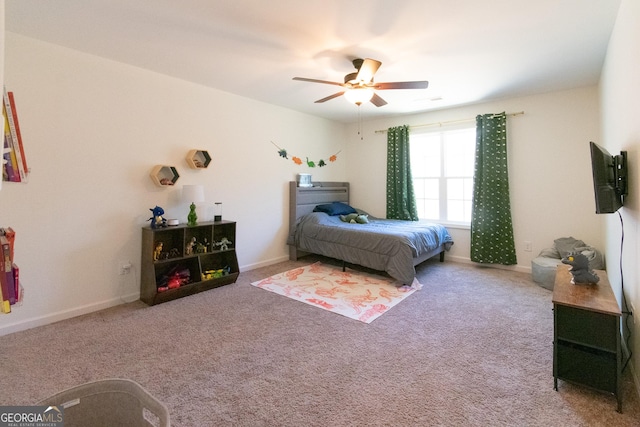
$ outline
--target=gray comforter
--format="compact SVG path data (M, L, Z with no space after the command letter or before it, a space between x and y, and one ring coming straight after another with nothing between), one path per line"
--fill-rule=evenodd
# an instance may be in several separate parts
M348 223L341 221L338 216L330 216L325 213L315 212L299 217L288 243L304 251L322 255L378 270L386 271L390 276L405 284L411 284L415 276L414 259L422 257L441 246L446 250L450 249L453 241L446 228L440 225L421 221L407 221L370 218L367 224Z

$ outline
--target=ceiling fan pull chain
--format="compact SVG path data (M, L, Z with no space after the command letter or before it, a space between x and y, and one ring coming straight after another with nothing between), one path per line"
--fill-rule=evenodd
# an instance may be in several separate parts
M361 105L358 105L358 136L359 134L362 141L363 139L363 126L362 122Z

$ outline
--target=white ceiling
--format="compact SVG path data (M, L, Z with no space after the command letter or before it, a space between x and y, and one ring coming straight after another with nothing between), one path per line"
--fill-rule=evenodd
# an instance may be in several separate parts
M358 121L358 108L342 97L320 104L313 102L338 91L339 86L293 81L294 76L342 82L345 74L355 71L350 61L356 57L370 57L383 62L375 77L376 82L429 80L429 88L422 90L388 90L377 93L389 103L379 108L369 103L360 107L363 118L420 112L491 99L524 95L597 84L620 0L376 0L364 1L305 0L5 0L6 30L287 108L343 122Z

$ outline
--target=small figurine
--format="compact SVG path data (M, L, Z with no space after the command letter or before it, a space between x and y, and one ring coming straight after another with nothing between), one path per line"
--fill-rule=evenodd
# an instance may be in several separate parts
M147 220L152 222L151 223L151 228L154 229L159 228L166 227L166 219L161 215L164 215L164 209L158 206L153 207L155 208L150 208L150 211L152 211L152 217Z
M160 260L163 247L163 242L156 242L156 245L153 254L153 260L155 261Z
M228 250L228 245L230 245L233 243L225 237L223 237L220 241L215 243L216 246L220 246L220 250Z
M190 207L190 211L187 218L188 222L188 226L196 226L197 224L197 220L196 207L195 203L191 203Z
M576 284L598 284L599 278L594 271L590 269L588 257L578 252L574 252L567 255L567 257L562 259L562 263L570 265L571 267L570 271L573 277L571 283Z
M193 236L187 244L185 250L186 255L191 255L193 254L196 243L196 238L194 237Z

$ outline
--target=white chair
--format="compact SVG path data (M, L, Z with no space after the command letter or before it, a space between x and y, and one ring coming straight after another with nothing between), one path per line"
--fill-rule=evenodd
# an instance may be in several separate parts
M64 427L86 426L99 427L150 427L170 427L169 413L165 405L158 401L146 390L136 382L125 379L105 379L84 384L66 390L38 402L38 406L55 406L63 408Z

